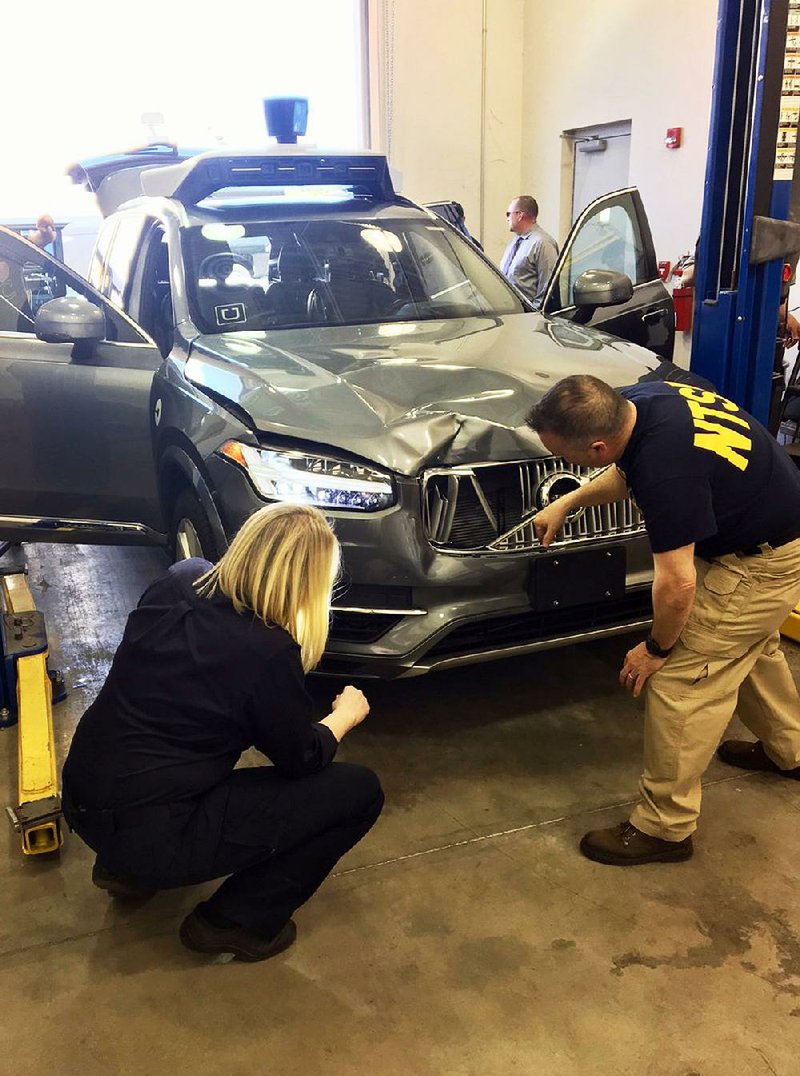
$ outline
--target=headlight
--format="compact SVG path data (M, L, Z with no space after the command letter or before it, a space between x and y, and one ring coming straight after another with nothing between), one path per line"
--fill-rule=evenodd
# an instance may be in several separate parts
M235 441L229 441L220 450L221 454L245 469L259 493L270 500L309 504L329 508L373 512L388 508L396 502L390 475L377 469L328 457L297 452L258 448Z

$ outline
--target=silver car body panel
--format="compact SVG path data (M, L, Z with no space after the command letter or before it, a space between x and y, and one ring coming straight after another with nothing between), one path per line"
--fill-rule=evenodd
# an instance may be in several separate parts
M576 640L575 633L560 637L551 637L531 643L474 651L456 656L437 659L422 659L412 667L400 674L399 678L407 678L466 665L514 657L518 657L544 650L549 650L574 644ZM637 620L627 621L624 625L581 632L580 641L585 642L646 629L650 624L652 619L648 617Z
M588 370L595 363L607 382L621 388L648 377L660 365L657 358L643 349L594 330L550 322L538 314L526 313L507 316L284 330L278 333L245 332L199 336L192 341L184 376L195 385L231 401L249 416L254 430L338 449L405 475L418 475L430 468L515 460L548 455L538 437L525 424L529 410L559 378Z
M29 540L98 544L133 544L156 545L163 543L164 534L140 523L97 520L23 516L0 515L0 530L24 528L30 535Z

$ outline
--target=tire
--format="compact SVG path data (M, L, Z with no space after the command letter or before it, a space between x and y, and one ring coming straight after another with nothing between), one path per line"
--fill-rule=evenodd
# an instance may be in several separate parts
M200 557L211 562L216 562L221 554L205 510L194 492L185 488L176 498L171 516L170 535L170 551L174 562L194 557Z

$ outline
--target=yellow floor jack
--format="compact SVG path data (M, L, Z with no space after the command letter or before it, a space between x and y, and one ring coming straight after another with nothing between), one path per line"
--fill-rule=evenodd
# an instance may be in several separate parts
M781 634L797 642L800 642L800 604L798 604L785 621L781 628Z
M64 697L63 679L48 670L48 647L43 615L37 611L27 580L25 562L20 547L0 542L0 729L18 725L18 786L17 805L6 807L14 829L20 834L23 853L33 855L58 851L63 841L61 826L61 803L58 786L52 715L52 703Z

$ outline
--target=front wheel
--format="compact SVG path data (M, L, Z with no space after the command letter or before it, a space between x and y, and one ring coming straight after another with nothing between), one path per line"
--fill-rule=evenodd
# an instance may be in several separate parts
M206 512L196 495L190 489L184 489L177 497L172 512L170 532L170 547L173 560L178 561L198 557L215 563L221 554Z

